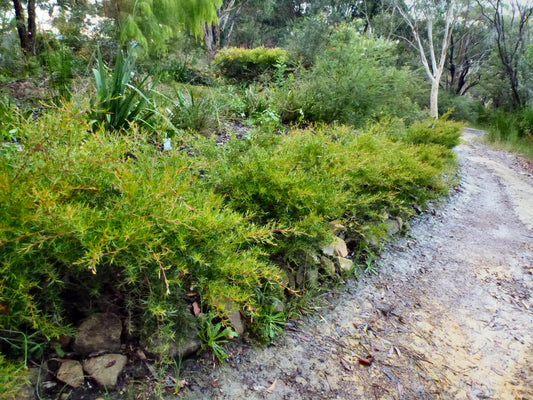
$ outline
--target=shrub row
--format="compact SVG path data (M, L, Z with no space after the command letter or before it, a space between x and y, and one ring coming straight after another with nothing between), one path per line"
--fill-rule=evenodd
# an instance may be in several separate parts
M441 175L452 166L451 140L434 140L435 128L429 122L406 130L402 124L375 126L370 133L357 134L352 128L320 126L290 131L287 135L251 134L248 139L233 140L221 147L213 140L201 139L165 153L158 149L159 137L146 138L133 129L128 136L94 130L72 108L47 112L37 121L16 119L18 143L2 142L0 153L0 327L29 338L38 344L72 331L72 327L86 316L99 311L112 311L127 317L134 335L159 339L162 346L195 322L185 301L188 292L200 294L203 311L212 311L226 323L225 315L239 308L246 316L252 329L263 337L271 337L274 303L287 301L284 294L297 292L302 287L290 287L289 276L304 254L313 254L332 235L328 222L334 219L342 220L359 241L361 250L387 233L383 223L392 215L410 216L414 203L420 206L446 192L447 186ZM439 136L456 136L460 126L439 121ZM7 138L15 125L4 124L1 137ZM1 352L17 355L3 340Z

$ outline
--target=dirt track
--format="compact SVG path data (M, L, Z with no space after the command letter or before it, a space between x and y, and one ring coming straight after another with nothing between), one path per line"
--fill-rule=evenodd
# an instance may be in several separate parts
M467 129L464 136L466 143L457 148L461 165L462 184L445 205L414 223L410 237L399 240L388 248L379 261L380 275L349 282L342 293L329 299L329 306L319 311L321 315L307 319L287 330L287 334L273 345L263 349L234 352L227 366L206 370L185 361L183 376L190 384L178 397L190 399L533 399L533 236L533 177L521 168L516 158L508 153L489 149L478 141L481 132ZM370 366L361 365L359 359L370 355L375 359Z

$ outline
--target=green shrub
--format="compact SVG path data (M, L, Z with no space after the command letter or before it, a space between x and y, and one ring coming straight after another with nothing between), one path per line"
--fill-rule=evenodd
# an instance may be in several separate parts
M271 228L251 224L248 217L224 207L224 199L211 188L201 184L205 162L180 151L161 153L148 139L144 139L134 131L127 136L98 131L91 133L87 124L68 111L63 110L43 115L37 123L30 121L20 126L23 150L14 157L0 157L0 247L0 304L7 307L9 313L0 313L0 327L48 338L71 332L70 326L91 313L111 308L130 318L133 331L143 337L160 338L163 343L187 327L190 314L184 300L186 291L194 290L200 293L204 306L224 315L228 302L251 313L257 309L255 293L266 282L281 289L281 272L266 259L257 243L271 241Z
M380 134L380 127L362 135L345 126L322 126L291 130L287 135L250 135L250 139L232 140L220 147L215 141L201 138L179 149L162 153L154 144L160 139L157 135L145 139L133 125L129 135L117 135L102 129L92 130L74 109L54 109L36 120L16 117L22 151L0 146L0 327L21 339L24 346L13 347L14 341L1 340L1 353L22 359L22 365L47 339L70 333L81 319L95 312L111 309L129 319L130 333L159 344L159 350L195 322L184 299L191 290L199 294L208 319L202 326L202 336L218 357L225 358L220 345L227 333L227 315L237 309L245 312L258 336L268 340L282 329L284 315L274 306L298 289L289 280L300 267L314 264L312 255L331 235L330 220L342 220L357 240L356 254L386 234L386 221L393 216L407 217L413 213L413 203L421 206L448 190L442 174L450 169L451 151L439 144L416 144L403 142L401 134L391 139L392 123ZM442 132L448 124L458 131L459 125L442 121Z
M433 120L435 119L430 119L417 122L412 125L407 129L404 140L416 144L436 144L441 145L450 149L456 146L460 143L460 139L462 131L462 124L460 123L447 121L444 119Z
M257 80L263 75L267 74L274 75L277 69L287 65L292 66L295 64L294 56L286 50L278 48L270 48L260 47L252 49L248 49L232 47L220 50L213 62L214 68L223 76L239 82L247 82Z
M419 115L418 107L411 101L410 96L417 91L417 80L406 70L400 70L395 65L395 43L362 35L352 28L341 25L330 39L329 46L318 56L311 70L297 75L291 85L285 85L275 97L275 108L285 121L298 121L302 116L306 121L337 122L355 125L361 125L370 120L379 120L384 117L397 116L413 119Z
M221 155L217 152L209 156L219 161L208 169L207 179L223 195L234 210L252 215L253 220L259 224L276 224L285 229L285 235L278 240L277 247L271 251L294 255L300 251L317 245L329 235L327 221L337 219L348 221L354 231L363 232L366 225L383 222L383 214L412 213L412 203L421 205L446 191L446 184L442 181L441 174L448 163L434 161L445 156L451 158L445 149L434 144L414 146L400 141L393 142L384 135L366 134L356 135L351 128L343 127L332 128L320 127L309 130L292 130L288 136L253 137L250 141L234 144Z

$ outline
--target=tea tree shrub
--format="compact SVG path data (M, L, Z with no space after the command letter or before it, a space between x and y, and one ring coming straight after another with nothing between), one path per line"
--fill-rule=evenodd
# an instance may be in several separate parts
M460 143L460 139L462 128L462 123L447 121L445 119L433 120L435 119L419 121L413 124L407 129L404 140L416 144L438 144L450 149L456 146Z
M68 327L93 312L111 310L130 317L133 331L165 341L187 327L188 310L183 301L185 291L194 290L201 295L204 305L224 315L227 303L252 312L258 307L253 294L266 282L275 287L282 281L280 270L268 261L257 244L273 240L270 227L251 224L249 218L224 206L224 198L208 186L196 183L202 179L203 161L178 150L162 153L150 141L131 132L131 136L117 135L103 131L90 132L90 125L66 109L44 115L36 124L30 120L20 126L22 150L13 157L0 157L0 224L0 303L8 312L0 312L0 325L20 332L37 332L43 337L55 337L72 330Z
M254 137L249 141L232 146L222 153L210 154L220 160L207 170L207 179L225 197L232 208L242 213L250 213L253 220L259 224L273 223L286 229L287 236L279 239L277 250L283 249L288 237L292 237L289 245L298 250L313 244L309 237L325 239L328 233L324 226L325 222L335 219L347 221L354 231L362 232L364 225L382 222L383 215L411 214L413 202L420 205L446 192L447 187L441 175L447 165L441 158L453 158L443 146L428 144L415 145L398 140L393 141L385 134L357 134L349 127L334 127L319 126L304 130L295 129L285 136Z
M151 340L164 355L165 346L198 320L194 319L185 300L190 291L199 294L202 308L215 328L202 331L216 344L228 324L226 316L237 309L244 312L252 332L267 340L278 333L286 316L275 305L290 301L297 288L291 281L303 267L317 268L313 255L331 236L330 220L341 220L350 232L356 255L387 234L386 221L392 217L406 218L414 212L413 203L420 206L446 192L447 185L442 175L453 167L453 154L449 148L461 129L459 124L442 121L405 128L400 119L369 127L362 134L344 125L317 125L280 134L252 131L244 138L217 144L216 139L183 135L179 148L163 152L158 145L163 138L154 133L146 137L134 126L123 136L103 128L93 130L83 111L70 108L48 110L37 120L19 114L7 106L0 110L8 122L1 127L0 168L0 326L16 337L31 338L32 347L39 350L47 339L71 333L80 320L97 311L113 311L129 321L129 334ZM28 354L9 348L9 341L1 340L0 353L27 359ZM0 370L10 371L0 357ZM315 285L330 278L318 275Z

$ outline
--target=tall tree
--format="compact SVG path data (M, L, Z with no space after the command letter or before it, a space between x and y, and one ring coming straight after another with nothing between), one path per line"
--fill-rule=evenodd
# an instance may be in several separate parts
M495 32L496 43L499 57L509 82L512 94L514 105L518 107L524 106L527 100L526 96L520 89L520 68L521 62L525 54L525 49L529 39L529 24L533 11L533 2L530 0L508 0L504 1L500 0L476 0L481 8L482 15L491 25Z
M464 95L472 88L476 86L481 82L483 67L487 62L493 47L490 38L490 30L484 22L478 8L475 7L476 3L469 0L462 2L459 10L458 21L450 37L450 41L448 55L446 60L445 67L448 72L445 76L444 81L444 87L458 95Z
M13 0L13 4L15 13L16 26L22 50L27 55L35 55L36 53L35 39L36 31L36 0L26 0L26 13L24 9L24 6L21 0Z
M430 1L416 0L408 4L398 0L396 3L396 8L410 29L412 37L411 39L404 37L412 47L417 50L420 60L431 83L430 106L431 117L438 118L438 93L454 23L454 2L450 0L443 2L434 0ZM441 14L444 14L443 28L440 34L440 42L436 41L434 29L435 22ZM425 36L423 36L423 29L425 29Z
M218 23L206 23L204 29L204 40L208 53L208 57L212 60L220 48L222 41L230 41L236 19L239 15L243 7L247 4L248 0L224 0L222 6L218 7Z
M107 16L115 19L119 26L120 42L125 45L137 43L148 52L152 54L161 54L167 50L167 39L177 35L184 29L188 30L196 36L202 36L205 24L218 22L217 13L217 8L222 4L222 0L107 0L105 6Z

